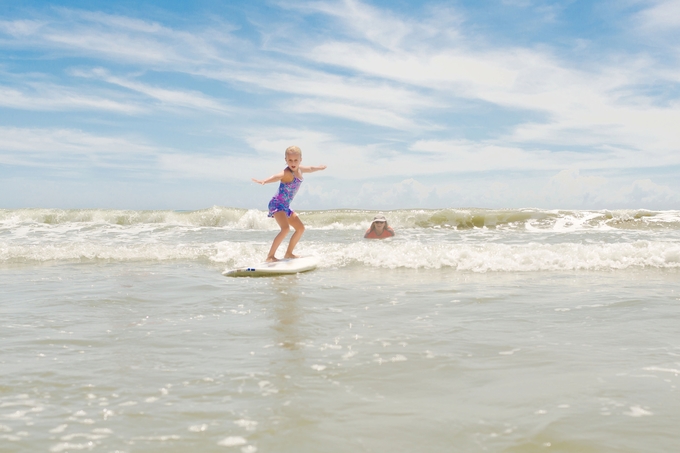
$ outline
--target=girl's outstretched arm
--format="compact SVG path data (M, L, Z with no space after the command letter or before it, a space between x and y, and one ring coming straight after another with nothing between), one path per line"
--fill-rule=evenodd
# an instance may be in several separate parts
M255 182L262 185L273 182L279 181L283 178L284 174L284 171L280 172L280 173L273 175L268 178L264 180L260 180L253 178L251 178L253 182Z
M325 165L322 165L318 166L301 166L299 170L303 173L309 173L324 170L328 167Z

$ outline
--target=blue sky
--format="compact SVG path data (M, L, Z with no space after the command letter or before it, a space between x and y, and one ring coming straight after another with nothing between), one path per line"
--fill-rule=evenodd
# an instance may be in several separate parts
M284 148L295 143L303 149L304 165L328 164L328 170L308 176L293 205L298 209L366 208L371 209L462 207L515 208L680 209L680 0L553 1L523 0L419 2L402 0L382 1L90 1L32 2L0 2L0 208L41 207L72 208L201 209L212 205L264 209L276 186L257 186L249 178L264 178L284 168Z

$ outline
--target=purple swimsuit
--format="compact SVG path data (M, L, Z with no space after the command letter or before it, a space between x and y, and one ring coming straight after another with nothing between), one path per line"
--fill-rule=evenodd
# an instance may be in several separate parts
M290 209L290 204L297 192L302 182L302 180L294 176L294 179L288 183L280 182L278 192L271 200L268 206L269 212L268 217L273 217L274 213L280 211L285 211L288 217L289 217L295 212ZM287 170L291 171L288 167Z

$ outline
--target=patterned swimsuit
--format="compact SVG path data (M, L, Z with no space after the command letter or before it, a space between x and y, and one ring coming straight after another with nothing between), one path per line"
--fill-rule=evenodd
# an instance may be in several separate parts
M268 206L269 212L268 217L273 217L275 212L282 211L286 212L287 216L289 217L295 212L290 209L290 204L297 192L302 182L302 180L294 176L294 179L288 183L281 182L279 186L278 192L271 200ZM288 167L285 169L291 171Z

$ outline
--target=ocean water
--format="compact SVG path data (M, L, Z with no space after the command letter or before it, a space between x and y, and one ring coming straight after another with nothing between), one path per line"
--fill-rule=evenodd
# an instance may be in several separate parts
M263 211L215 207L195 212L27 209L0 211L0 452L498 452L680 452L680 332L680 211L578 211L454 209L385 211L396 237L374 242L361 238L375 212L355 210L299 212L307 230L296 252L321 257L321 267L311 272L280 277L226 278L221 271L262 261L278 229Z

